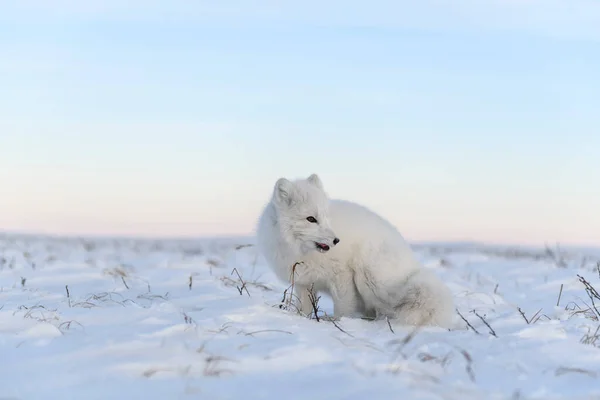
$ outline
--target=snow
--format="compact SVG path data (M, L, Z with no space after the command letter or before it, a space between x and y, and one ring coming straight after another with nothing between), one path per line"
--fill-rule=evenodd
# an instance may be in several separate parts
M293 310L279 307L288 284L278 281L257 255L251 238L223 238L191 240L87 239L4 235L0 239L0 399L240 399L391 399L579 399L600 398L600 340L594 340L599 324L579 274L600 290L600 278L596 266L599 250L485 246L477 243L426 243L413 246L426 267L438 273L453 290L458 310L472 328L456 314L457 330L403 327L392 322L342 318L334 323L323 316L332 312L332 302L324 297L319 300L319 321L294 314Z

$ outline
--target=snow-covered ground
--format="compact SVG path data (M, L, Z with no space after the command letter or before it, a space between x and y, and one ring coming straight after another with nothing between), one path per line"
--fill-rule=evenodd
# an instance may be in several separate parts
M591 300L578 274L600 290L600 279L596 264L599 251L573 250L563 255L553 249L515 249L453 243L414 245L421 259L449 284L455 295L458 309L471 328L456 314L459 329L450 332L434 328L415 330L384 321L308 319L280 306L287 285L278 281L257 256L251 239L156 240L88 239L13 236L0 236L0 399L278 399L581 399L600 398L600 339L593 338L600 325ZM333 309L328 298L319 299L320 318Z

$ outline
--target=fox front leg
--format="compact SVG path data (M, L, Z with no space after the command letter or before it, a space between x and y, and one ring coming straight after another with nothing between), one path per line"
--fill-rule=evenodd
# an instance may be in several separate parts
M354 283L353 273L349 272L337 274L337 279L331 287L331 293L334 305L334 318L338 319L342 317L347 317L354 318L363 316L365 309L364 303Z
M310 290L308 286L300 285L296 284L294 289L297 300L300 303L298 307L298 311L304 316L308 316L314 311L311 299L309 290Z

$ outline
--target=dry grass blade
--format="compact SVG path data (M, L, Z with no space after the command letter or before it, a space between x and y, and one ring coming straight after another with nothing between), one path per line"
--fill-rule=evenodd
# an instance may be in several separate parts
M248 336L253 336L258 333L272 332L276 332L283 333L291 335L294 334L291 332L282 330L274 329L264 329L266 330L261 330L252 332L248 332L243 335Z
M548 319L550 319L549 317L544 314L539 315L541 314L540 313L543 309L541 308L532 316L530 320L531 320L534 325L540 318L544 316Z
M560 376L569 373L577 373L587 375L593 378L596 378L598 374L597 373L593 371L580 368L564 367L559 367L555 372L555 376Z
M60 333L64 333L63 328L64 326L64 330L69 330L71 329L71 325L75 324L79 326L83 329L85 330L84 326L80 323L76 321L64 321L66 322L62 322L58 327L58 329L62 332Z

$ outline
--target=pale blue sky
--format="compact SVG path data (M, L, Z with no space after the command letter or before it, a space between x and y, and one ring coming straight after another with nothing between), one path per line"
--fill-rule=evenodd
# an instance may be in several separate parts
M40 0L1 1L0 30L0 196L0 229L66 233L172 235L250 234L276 179L319 173L330 195L362 202L391 220L410 240L467 239L496 242L600 244L600 2L588 0L475 1L371 2L346 1L316 2L232 1L224 3L201 1L57 1L51 6Z

